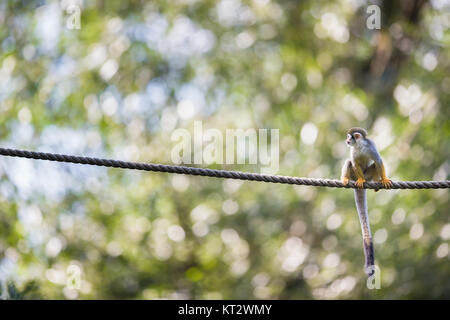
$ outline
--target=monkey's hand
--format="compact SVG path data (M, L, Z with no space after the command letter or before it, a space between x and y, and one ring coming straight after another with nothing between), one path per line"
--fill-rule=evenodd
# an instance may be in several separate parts
M389 189L393 187L392 181L386 177L383 177L380 182L381 182L381 183L385 188Z
M355 183L358 188L362 189L364 186L364 182L367 181L363 178L358 178Z
M349 182L349 178L345 177L344 176L341 180L342 183L345 187Z

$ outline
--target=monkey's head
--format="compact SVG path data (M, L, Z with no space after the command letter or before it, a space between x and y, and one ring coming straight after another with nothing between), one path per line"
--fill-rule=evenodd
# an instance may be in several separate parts
M347 137L346 141L347 145L352 146L356 145L359 140L361 139L365 139L367 135L367 131L365 129L357 127L352 127L354 128L349 129L347 133Z

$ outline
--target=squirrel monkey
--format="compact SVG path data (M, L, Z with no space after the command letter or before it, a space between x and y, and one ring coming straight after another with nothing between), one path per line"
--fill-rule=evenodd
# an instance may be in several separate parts
M354 191L356 207L359 217L362 230L363 242L365 258L365 271L369 277L374 273L374 254L373 245L368 216L366 189L363 189L365 181L370 181L381 182L384 187L389 188L393 186L391 180L387 178L383 162L372 140L368 139L366 129L354 127L347 132L346 144L350 147L351 153L350 158L345 163L342 170L341 180L344 185L348 184L350 179L355 181L357 187Z

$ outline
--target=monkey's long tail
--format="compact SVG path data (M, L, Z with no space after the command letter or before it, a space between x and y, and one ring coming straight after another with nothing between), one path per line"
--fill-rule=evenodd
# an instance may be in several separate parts
M373 275L375 271L374 262L374 253L372 237L370 228L368 212L367 199L366 189L354 189L354 193L355 201L358 213L362 231L364 252L365 256L365 271L368 276Z

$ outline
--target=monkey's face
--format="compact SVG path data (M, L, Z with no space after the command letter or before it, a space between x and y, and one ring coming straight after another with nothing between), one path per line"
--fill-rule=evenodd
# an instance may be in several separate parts
M361 138L362 140L362 134L358 132L354 132L353 134L347 134L347 137L346 142L348 146L352 147L356 145Z

